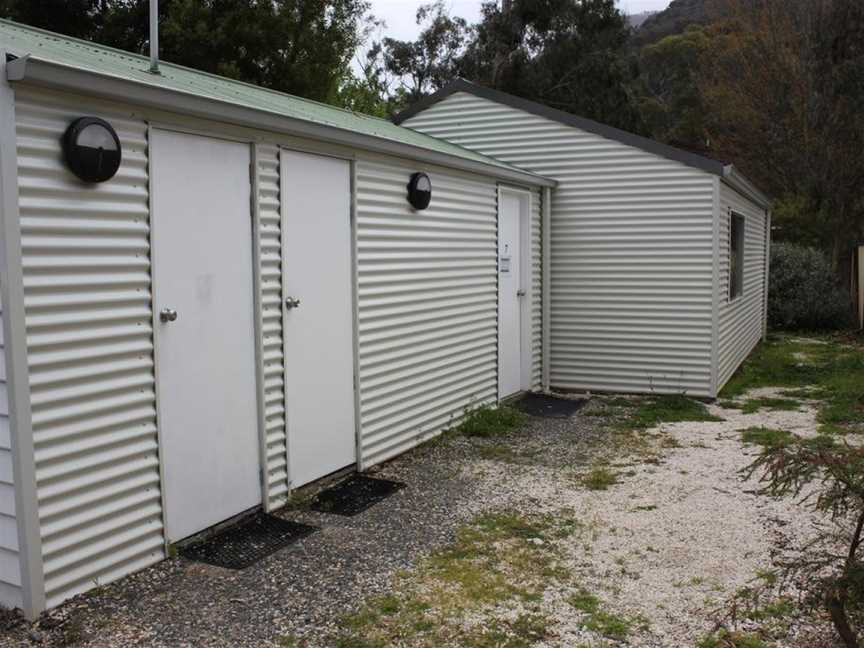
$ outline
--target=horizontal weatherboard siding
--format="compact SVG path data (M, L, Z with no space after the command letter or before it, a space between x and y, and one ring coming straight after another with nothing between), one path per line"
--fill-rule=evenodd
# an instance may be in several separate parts
M497 399L497 185L433 169L427 170L432 180L433 196L429 209L413 212L406 201L406 184L416 165L359 159L356 172L356 246L358 286L360 420L361 424L360 463L363 468L397 455L440 432L471 407Z
M553 389L677 393L708 396L711 390L711 326L713 283L713 176L658 155L464 92L449 97L405 121L405 125L553 179L560 184L553 190L551 224L550 382Z

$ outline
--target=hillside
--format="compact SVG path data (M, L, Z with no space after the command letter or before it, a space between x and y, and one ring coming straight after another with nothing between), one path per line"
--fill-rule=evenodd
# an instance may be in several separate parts
M635 32L633 40L636 45L641 46L658 41L670 35L680 33L689 25L708 23L715 13L713 0L673 0L667 9L647 18Z
M659 12L653 11L645 11L640 13L632 14L627 15L627 19L628 23L633 29L637 29L641 27L644 23L647 20Z

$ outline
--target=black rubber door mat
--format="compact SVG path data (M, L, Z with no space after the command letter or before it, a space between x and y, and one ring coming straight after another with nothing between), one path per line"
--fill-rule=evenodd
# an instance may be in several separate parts
M353 475L344 481L317 494L313 500L310 508L315 511L346 516L353 516L362 512L396 492L405 487L403 483L382 479L368 477L363 475Z
M242 570L283 548L319 530L314 527L290 521L271 515L260 513L203 541L180 550L181 555L191 560L229 569Z
M542 394L529 393L518 399L513 406L529 415L538 417L549 418L568 418L584 406L586 401L583 398L578 400L559 398Z

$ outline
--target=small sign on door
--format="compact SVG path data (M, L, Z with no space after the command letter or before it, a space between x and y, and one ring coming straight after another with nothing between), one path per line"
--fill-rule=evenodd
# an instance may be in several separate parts
M502 274L509 274L511 270L511 258L508 254L508 256L501 256L499 259L499 272Z

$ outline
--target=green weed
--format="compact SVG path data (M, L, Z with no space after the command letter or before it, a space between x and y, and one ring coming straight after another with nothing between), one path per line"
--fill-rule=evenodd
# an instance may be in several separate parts
M771 648L758 635L750 633L731 632L724 630L720 631L702 639L697 644L697 648Z
M775 447L787 445L793 442L796 437L787 431L761 427L751 427L741 431L741 438L744 443L769 447Z
M722 421L722 419L710 414L704 404L682 395L664 395L651 397L638 402L636 407L622 422L623 427L631 429L647 429L655 427L663 422L700 421Z
M465 417L459 425L454 428L454 432L469 437L477 437L488 438L508 432L522 425L526 418L525 414L512 407L504 405L493 407L484 405L466 413Z
M591 468L591 471L581 477L581 484L590 490L598 491L605 490L619 482L616 474L607 468L602 466Z

